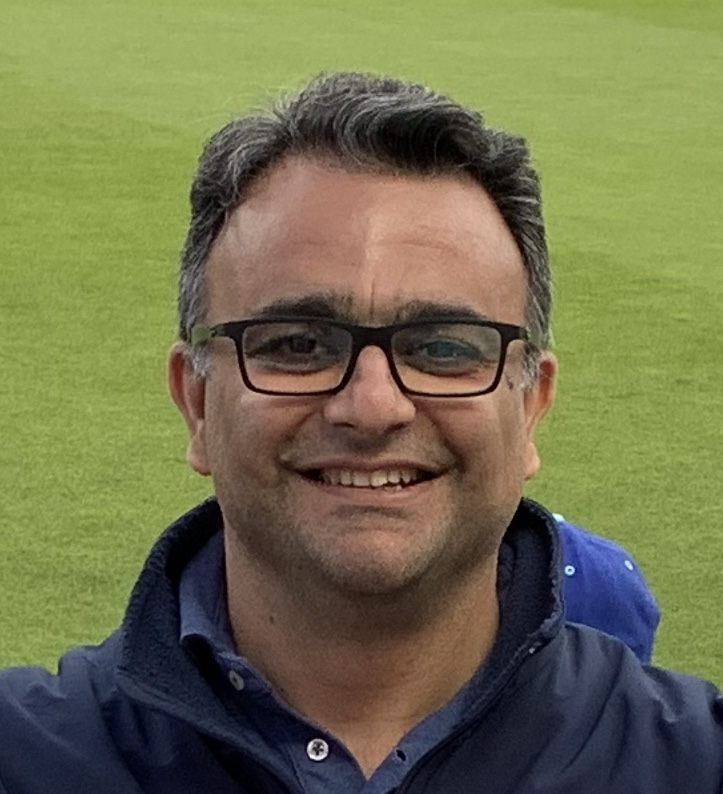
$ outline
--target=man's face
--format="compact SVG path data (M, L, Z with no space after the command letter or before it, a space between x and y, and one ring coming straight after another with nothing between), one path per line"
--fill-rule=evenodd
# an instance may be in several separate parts
M422 581L451 581L490 562L520 499L524 481L534 474L538 463L532 433L552 398L554 360L545 357L541 382L524 390L522 342L511 343L502 382L492 394L461 398L409 397L398 390L381 349L367 346L360 355L352 379L342 391L332 396L268 396L248 390L241 380L233 341L219 338L210 344L211 374L205 383L183 366L177 350L171 357L171 388L190 428L189 460L196 470L212 477L229 537L241 552L277 576L315 581L351 593L390 593ZM495 206L482 189L467 179L452 177L419 178L348 172L303 159L288 159L258 183L247 200L230 217L210 255L207 268L208 324L252 318L278 305L288 312L308 313L309 300L324 304L339 319L365 325L385 325L452 306L496 321L524 325L527 284L519 251ZM384 481L384 473L403 484L372 488L369 480Z

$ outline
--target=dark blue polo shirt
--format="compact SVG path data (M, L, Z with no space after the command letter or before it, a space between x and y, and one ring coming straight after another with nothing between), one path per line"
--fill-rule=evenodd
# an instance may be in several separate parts
M244 708L239 713L241 722L239 739L250 754L254 755L281 779L306 792L357 794L386 794L399 785L410 769L421 757L454 729L464 716L468 716L481 691L482 667L448 704L426 718L406 734L367 781L355 759L340 741L312 721L297 713L276 696L268 682L240 655L235 652L226 605L222 533L217 533L191 562L183 573L179 588L181 640L184 644L202 642L208 645L213 662L206 674L219 676L223 681L221 688L228 698L242 699Z

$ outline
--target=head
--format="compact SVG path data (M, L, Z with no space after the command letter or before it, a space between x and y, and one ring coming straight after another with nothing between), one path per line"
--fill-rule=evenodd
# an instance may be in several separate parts
M348 594L383 595L421 589L431 602L482 568L493 572L499 542L518 504L524 481L537 470L534 430L552 400L555 364L547 346L550 303L548 261L537 180L522 139L485 128L479 115L425 89L386 78L341 74L324 76L269 113L233 121L211 139L203 153L191 193L192 217L181 265L180 340L171 353L170 388L190 430L189 461L198 472L211 476L225 518L228 558L264 569L266 577L296 588L313 585ZM487 395L458 398L418 396L404 392L379 344L362 348L346 385L334 394L282 396L259 394L242 382L232 340L219 338L189 352L190 328L279 314L307 314L370 328L432 317L435 321L450 313L529 328L539 344L512 341L499 386Z

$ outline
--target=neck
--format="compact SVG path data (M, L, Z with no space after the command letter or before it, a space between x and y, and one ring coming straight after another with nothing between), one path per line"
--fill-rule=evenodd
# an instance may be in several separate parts
M431 598L428 592L422 600L415 591L367 598L305 589L303 595L287 581L278 581L270 571L258 567L226 537L226 554L229 616L237 649L264 675L289 706L319 724L343 741L366 774L370 774L413 726L448 702L475 672L494 644L498 622L496 558L487 560L483 567Z

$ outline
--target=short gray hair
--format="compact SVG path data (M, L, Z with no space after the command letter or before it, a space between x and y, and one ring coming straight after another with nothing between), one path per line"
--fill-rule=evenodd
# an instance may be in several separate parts
M179 287L179 336L188 343L191 328L205 319L204 267L211 249L229 214L243 203L256 180L286 158L298 155L331 162L350 170L427 176L465 174L479 184L493 200L516 241L522 256L528 283L526 324L543 349L550 344L551 280L538 174L531 165L526 140L502 130L487 128L480 114L418 84L406 83L396 78L355 73L320 74L297 94L280 100L267 111L233 120L212 136L203 149L190 192L191 220L181 256ZM203 351L194 349L189 356L200 375L206 369ZM527 357L529 375L535 376L538 357L533 350Z

